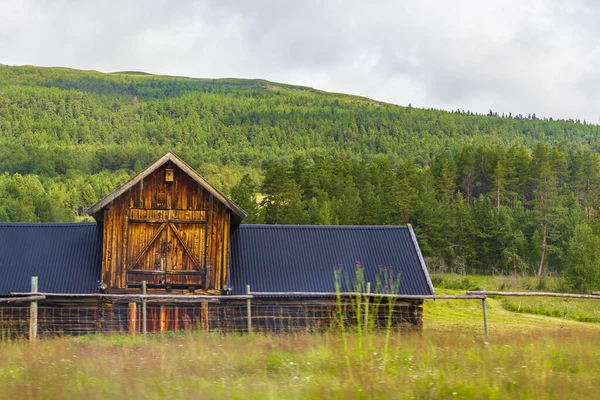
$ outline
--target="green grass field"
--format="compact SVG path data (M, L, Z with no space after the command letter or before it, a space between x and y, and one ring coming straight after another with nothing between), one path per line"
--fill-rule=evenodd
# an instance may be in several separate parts
M512 312L507 314L512 321L516 318L513 313L520 313L555 317L565 320L600 323L600 300L590 299L558 298L544 297L506 297L501 300L499 304L502 308ZM559 278L545 278L541 281L535 277L486 276L446 274L433 277L437 294L464 294L466 290L481 290L479 289L506 291L535 291L562 292L563 286ZM495 301L489 298L487 303ZM504 326L510 321L503 321ZM453 307L450 303L447 307Z
M351 333L343 337L340 333L280 335L210 335L194 332L149 336L104 336L40 340L34 347L24 342L0 342L0 399L30 398L35 399L102 399L111 398L190 399L311 399L315 398L358 399L594 399L600 389L600 323L575 321L560 314L543 315L539 310L556 309L559 303L544 304L542 298L535 298L526 305L523 298L488 298L490 337L484 335L481 302L476 300L446 300L426 301L424 308L424 327L422 332L393 332L387 353L384 332L358 335ZM599 305L588 302L570 302L570 315L582 311L595 316ZM465 293L454 289L437 289L438 294ZM521 302L520 312L511 311L514 301Z

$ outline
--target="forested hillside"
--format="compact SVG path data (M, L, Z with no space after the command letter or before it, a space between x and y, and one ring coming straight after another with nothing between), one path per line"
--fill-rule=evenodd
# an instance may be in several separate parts
M357 97L322 92L312 89L257 80L208 80L158 76L131 72L110 74L54 68L0 66L0 221L70 221L82 216L85 209L168 150L175 152L251 213L249 222L320 224L413 224L431 267L487 273L542 272L565 273L576 290L583 290L600 281L600 171L598 126L579 121L540 120L534 115L474 115L467 111L446 112L391 105Z

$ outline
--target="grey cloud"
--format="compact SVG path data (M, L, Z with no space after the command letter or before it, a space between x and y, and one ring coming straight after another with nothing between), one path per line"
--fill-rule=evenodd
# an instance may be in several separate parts
M393 103L436 108L523 113L535 112L540 116L587 119L595 122L600 108L599 78L600 48L597 42L600 7L592 0L566 2L551 0L481 2L474 0L451 2L428 0L410 2L316 1L289 2L273 0L251 1L121 1L86 2L76 1L51 2L25 0L9 4L0 16L0 63L54 65L108 71L137 69L155 73L201 77L257 77L294 84L308 85L319 89L362 95Z

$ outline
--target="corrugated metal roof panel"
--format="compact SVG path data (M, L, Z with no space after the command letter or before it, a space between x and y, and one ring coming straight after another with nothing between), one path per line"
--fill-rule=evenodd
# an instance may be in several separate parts
M335 292L334 267L341 265L352 281L354 277L355 262L360 262L365 273L365 282L371 282L374 292L377 279L383 267L392 269L394 276L400 275L399 294L430 295L433 291L426 268L421 261L418 246L411 236L411 229L406 226L307 226L285 225L242 225L232 229L230 269L230 282L235 294L243 294L248 283L254 292Z
M0 223L0 295L6 295L12 292L30 292L31 276L39 276L39 291L53 293L95 293L101 276L102 230L96 223L76 223L62 224Z

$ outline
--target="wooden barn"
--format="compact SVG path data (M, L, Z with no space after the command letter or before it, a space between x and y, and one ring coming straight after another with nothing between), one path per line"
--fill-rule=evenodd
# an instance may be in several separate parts
M180 159L170 152L94 205L88 211L103 228L102 271L102 285L108 293L138 292L143 280L152 291L161 292L184 289L193 293L220 294L228 284L229 240L231 226L240 224L247 214Z
M382 276L400 278L396 292L405 296L394 303L398 323L421 326L422 302L417 296L433 295L434 291L411 226L309 226L241 224L247 214L176 155L168 153L87 210L97 222L60 224L0 223L0 297L21 296L31 291L30 277L39 276L39 291L47 296L40 306L48 319L48 330L70 327L80 318L88 323L72 330L85 333L140 330L142 320L135 296L142 293L144 281L146 293L153 296L149 308L149 330L179 329L196 326L206 329L245 330L251 317L257 329L282 330L285 323L303 327L329 324L336 300L327 294L335 292L334 268L348 270L347 279L355 279L354 273L359 262L364 281L373 283L373 290L388 291L381 283ZM254 315L244 311L247 286L251 287ZM15 315L7 319L18 321L20 314L14 310ZM0 325L3 320L3 307L0 303Z

